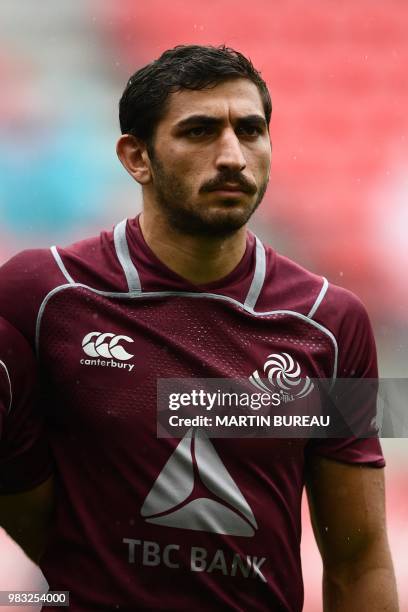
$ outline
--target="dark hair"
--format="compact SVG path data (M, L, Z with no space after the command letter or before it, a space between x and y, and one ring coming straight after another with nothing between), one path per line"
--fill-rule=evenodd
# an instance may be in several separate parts
M266 84L251 62L239 52L229 47L218 46L181 45L166 51L156 60L137 71L130 77L119 103L119 119L122 134L129 133L140 138L151 146L156 124L164 114L168 97L171 93L184 89L198 90L213 86L232 78L246 78L253 82L258 88L262 99L266 120L269 126L272 108L270 95Z

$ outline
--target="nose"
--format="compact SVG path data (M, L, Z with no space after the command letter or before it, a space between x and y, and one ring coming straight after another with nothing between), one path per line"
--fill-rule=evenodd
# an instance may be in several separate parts
M228 169L236 171L241 171L245 169L246 165L246 161L242 151L240 142L235 132L231 129L227 129L222 134L219 141L219 146L216 159L216 166L217 170L223 170Z

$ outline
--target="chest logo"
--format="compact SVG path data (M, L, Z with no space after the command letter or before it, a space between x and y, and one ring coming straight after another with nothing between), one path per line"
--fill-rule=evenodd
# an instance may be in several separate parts
M190 429L179 443L163 468L146 498L141 509L141 515L147 522L168 527L194 530L235 536L252 537L258 527L253 513L246 500L222 462L210 440L203 429L199 428L193 431Z
M125 335L116 335L112 333L91 332L86 334L82 341L82 347L85 354L91 357L101 357L115 359L122 361L130 360L134 355L126 351L120 343L123 342L134 343L133 339Z
M314 388L314 384L308 376L302 376L300 364L290 355L284 352L283 354L275 353L269 355L263 367L263 375L261 376L257 369L249 378L250 382L256 387L263 392L269 393L274 392L279 389L284 401L291 401L295 399L300 399L310 394Z

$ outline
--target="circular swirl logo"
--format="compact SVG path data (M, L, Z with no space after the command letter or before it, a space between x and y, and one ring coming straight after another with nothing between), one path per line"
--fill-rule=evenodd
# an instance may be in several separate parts
M294 396L292 398L302 398L309 394L314 388L314 384L308 376L302 378L300 364L294 360L292 356L285 352L281 354L275 353L269 355L263 367L268 383L274 388L278 387L284 395ZM255 371L250 378L250 381L257 386L270 391L262 380L257 371Z

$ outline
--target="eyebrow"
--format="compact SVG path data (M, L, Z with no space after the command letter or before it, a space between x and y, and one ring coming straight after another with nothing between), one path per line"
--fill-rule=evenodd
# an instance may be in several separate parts
M223 119L212 116L201 114L195 114L197 115L192 115L178 122L175 126L176 129L181 129L200 124L198 125L212 126L221 125L224 121ZM258 125L266 128L267 126L265 118L262 115L254 114L239 117L236 121L237 125Z

